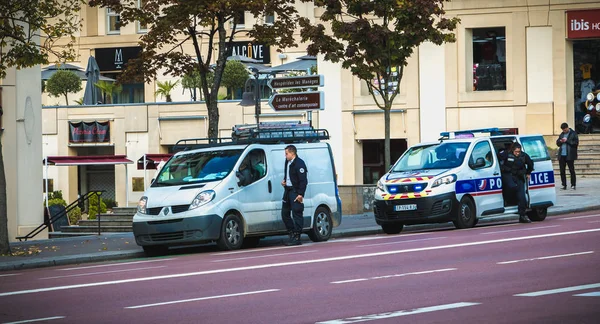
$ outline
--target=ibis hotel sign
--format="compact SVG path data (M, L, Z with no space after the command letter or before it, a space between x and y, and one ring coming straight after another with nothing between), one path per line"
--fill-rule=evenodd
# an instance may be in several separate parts
M570 39L596 38L600 38L600 8L598 9L587 10L567 11L567 17L566 22L567 38Z

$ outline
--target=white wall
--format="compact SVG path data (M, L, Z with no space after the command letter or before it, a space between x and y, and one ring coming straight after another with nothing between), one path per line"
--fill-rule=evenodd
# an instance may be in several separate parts
M446 108L445 104L446 100L445 85L445 51L443 46L439 46L429 42L425 42L419 48L419 87L420 91L419 95L420 109L420 142L434 141L438 139L440 132L446 131Z
M554 101L553 84L553 59L552 26L546 26L544 27L530 27L526 28L527 38L527 98L529 103L548 103Z

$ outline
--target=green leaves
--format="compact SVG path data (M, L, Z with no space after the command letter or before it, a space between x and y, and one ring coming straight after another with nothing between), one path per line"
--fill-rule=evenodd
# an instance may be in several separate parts
M0 79L5 78L7 69L13 67L20 69L48 63L51 56L58 62L71 61L77 57L73 45L75 39L71 36L79 30L81 22L78 16L83 0L1 0L0 5L0 42L2 46L2 54L0 58ZM68 40L67 44L57 45L56 41L61 38Z
M68 93L74 93L78 92L82 90L82 82L80 78L74 73L70 71L64 70L57 70L50 78L46 83L46 90L51 96L55 97L64 96L66 101L66 105L68 105Z
M159 95L165 98L167 102L172 102L171 95L172 90L174 89L179 82L179 80L178 80L174 82L170 81L166 81L162 82L161 81L157 81L157 88L158 88L155 92L156 95Z

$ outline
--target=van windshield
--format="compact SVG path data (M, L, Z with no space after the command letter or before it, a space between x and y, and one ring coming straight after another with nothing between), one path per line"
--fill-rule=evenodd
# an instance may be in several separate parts
M436 144L412 147L398 160L392 169L392 172L400 172L431 169L446 169L458 167L463 163L466 153L470 143L453 143L443 142Z
M153 187L162 186L171 186L220 180L224 179L232 170L243 151L244 150L222 150L218 151L209 151L192 153L179 155L172 158L164 165L155 181L152 185Z

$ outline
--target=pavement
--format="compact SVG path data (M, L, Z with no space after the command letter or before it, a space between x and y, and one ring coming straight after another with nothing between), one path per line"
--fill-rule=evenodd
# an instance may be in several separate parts
M28 242L11 242L11 248L13 255L0 255L0 271L7 271L45 267L140 258L145 258L143 250L136 243L132 233L106 233L99 235L26 241ZM548 216L567 214L600 209L600 201L597 196L600 189L600 178L582 178L578 180L577 190L561 190L556 187L557 199L556 205L548 210ZM341 225L333 230L332 239L347 237L379 234L383 233L380 226L375 223L373 212L363 214L343 216ZM402 233L452 227L452 222L442 224L433 224L406 226ZM478 225L500 222L510 222L519 220L517 215L503 215L499 216L481 219ZM172 250L173 254L193 253L217 249L214 244ZM282 236L261 239L261 246L281 244Z

